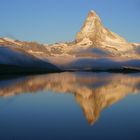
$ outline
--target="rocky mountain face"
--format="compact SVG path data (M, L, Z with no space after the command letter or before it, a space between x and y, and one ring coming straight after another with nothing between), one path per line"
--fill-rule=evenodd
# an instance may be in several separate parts
M44 56L48 56L49 54L49 53L46 47L42 44L40 44L36 42L30 42L15 40L7 38L0 38L0 46L4 46L9 47L16 49L19 49L29 53L33 55L37 54L40 55L43 53L47 55Z
M91 45L95 45L97 47L103 47L107 49L110 48L110 49L114 49L122 51L129 50L133 46L124 39L115 33L112 32L103 26L102 22L98 15L93 11L90 11L84 24L81 30L77 34L76 38L76 42L80 42L84 40L85 40L89 41ZM85 42L86 44L86 41Z
M53 72L59 72L60 70L60 69L53 65L36 57L35 56L30 54L27 50L22 49L21 44L20 42L17 42L13 40L9 39L5 38L7 39L1 39L0 42L3 43L5 40L5 44L4 45L2 44L0 46L0 74L27 74L36 73Z

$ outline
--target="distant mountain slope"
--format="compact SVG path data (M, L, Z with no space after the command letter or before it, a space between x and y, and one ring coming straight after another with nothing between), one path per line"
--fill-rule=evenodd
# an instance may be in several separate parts
M30 55L31 54L26 53L23 51L16 49L0 46L0 73L21 73L25 72L26 73L32 73L49 72L53 72L60 71L57 67L49 63L43 61L35 57Z

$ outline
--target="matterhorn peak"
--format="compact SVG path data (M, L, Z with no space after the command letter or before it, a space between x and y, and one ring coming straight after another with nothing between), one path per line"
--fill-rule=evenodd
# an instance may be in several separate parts
M101 25L102 27L101 20L98 15L97 15L95 11L91 10L88 15L80 32L78 33L76 37L76 41L78 42L84 39L85 38L90 38L91 40L91 36L93 38L95 38L96 33L99 28L100 30Z
M104 26L100 18L96 13L95 11L91 10L88 14L88 15L85 21L83 26L80 31L80 32L77 33L76 38L76 42L78 43L84 40L85 38L93 42L91 43L98 47L100 46L101 47L106 47L106 46L110 47L111 45L111 48L113 43L114 48L120 48L120 50L127 50L127 47L121 47L124 46L128 46L129 49L131 46L126 40L115 33L114 33L106 28Z

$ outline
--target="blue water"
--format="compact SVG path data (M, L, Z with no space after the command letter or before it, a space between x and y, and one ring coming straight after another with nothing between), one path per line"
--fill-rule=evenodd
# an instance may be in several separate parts
M0 140L46 140L65 139L78 140L76 139L85 140L101 140L105 139L110 140L136 140L140 139L140 95L139 89L140 79L139 74L123 75L100 73L101 74L85 73L79 73L65 74L56 74L27 77L19 82L19 81L19 78L12 80L11 86L8 79L0 81L0 83L8 81L7 86L0 88ZM92 111L96 108L94 114L98 116L96 120L91 122L86 115L91 115L93 120ZM87 94L88 91L92 91L92 94L94 94L94 100ZM92 106L93 101L96 103ZM80 93L78 89L82 89ZM107 102L107 106L103 104ZM104 106L102 110L100 106ZM92 110L86 112L87 109ZM129 80L133 82L131 84ZM120 83L116 82L120 80ZM125 90L125 96L123 95ZM133 90L136 93L132 93ZM17 80L18 82L13 82ZM67 81L67 77L69 80ZM78 102L80 99L80 103ZM27 82L28 77L29 79Z

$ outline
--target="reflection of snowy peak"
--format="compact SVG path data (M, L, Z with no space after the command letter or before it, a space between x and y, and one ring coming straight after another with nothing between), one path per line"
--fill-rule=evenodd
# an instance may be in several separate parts
M7 96L14 96L19 94L32 92L33 93L40 91L41 90L46 92L42 92L44 93L48 93L48 91L53 91L53 93L57 93L73 94L76 100L79 104L83 111L85 116L90 124L94 124L99 118L102 111L106 108L118 102L128 95L136 94L140 93L139 82L140 84L140 77L136 74L127 75L121 74L98 73L89 73L83 72L85 73L64 73L52 74L33 76L21 78L14 79L10 81L8 80L9 81L4 80L0 82L0 96L6 97ZM2 83L6 83L7 81L6 88L5 86L4 88Z

